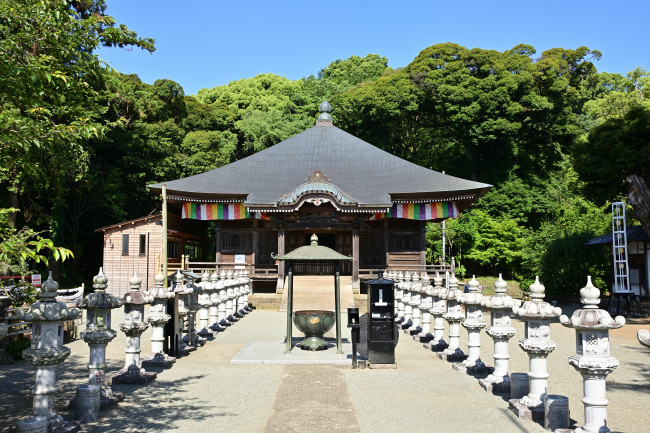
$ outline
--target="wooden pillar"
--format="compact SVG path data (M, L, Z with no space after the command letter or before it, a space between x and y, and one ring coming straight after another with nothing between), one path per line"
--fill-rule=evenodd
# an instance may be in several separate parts
M384 219L383 222L384 231L383 234L383 249L385 257L385 264L387 268L389 264L389 253L388 255L389 247L389 240L390 235L389 228L389 223L387 219Z
M423 272L426 268L425 269L426 263L426 223L422 222L421 228L420 247L420 265L422 266L422 270Z
M254 267L258 265L259 251L259 240L258 221L256 218L253 222L252 245L253 249L252 264Z
M276 289L276 293L281 293L284 288L285 264L281 259L278 263L278 277ZM278 251L277 255L281 256L285 254L285 230L281 228L278 232Z
M165 281L164 286L166 289L168 286L168 280L167 269L168 265L167 236L167 205L166 188L166 184L163 184L162 187L162 242L162 251L163 273L165 277Z
M340 290L340 266L338 260L335 264L335 293L336 327L336 336L337 354L343 354L341 340L341 313Z
M222 260L221 249L222 251L222 235L221 228L222 227L218 226L215 229L215 246L216 244L215 259L216 263L220 263ZM218 264L217 267L218 269Z
M285 354L290 354L292 346L292 326L293 294L293 270L292 263L289 263L288 270L288 277L287 310L287 324L286 341L286 345ZM284 260L279 261L284 265Z
M352 265L352 285L353 293L360 293L359 276L359 262L360 264L359 255L359 230L352 230L352 258L353 256Z

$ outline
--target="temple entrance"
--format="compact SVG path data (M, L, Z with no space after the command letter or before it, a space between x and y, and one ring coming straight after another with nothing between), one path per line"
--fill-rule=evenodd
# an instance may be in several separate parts
M344 255L348 256L352 256L352 236L351 231L329 231L324 233L316 230L304 231L297 231L287 232L287 238L286 251L292 251L297 248L302 246L309 245L311 236L315 233L318 237L319 245L326 246ZM334 271L333 263L295 263L293 272L297 275L332 275ZM340 275L352 275L352 265L351 261L345 261L340 264Z

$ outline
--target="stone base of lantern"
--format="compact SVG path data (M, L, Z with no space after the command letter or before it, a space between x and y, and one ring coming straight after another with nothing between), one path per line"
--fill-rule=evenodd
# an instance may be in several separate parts
M441 359L450 362L455 363L464 361L468 357L461 349L457 349L451 353L448 348L443 351L436 354Z
M452 365L453 369L459 372L464 373L470 375L487 375L491 374L495 368L487 366L484 362L478 361L474 365L468 366L460 362L456 362Z
M209 326L210 331L211 331L216 334L216 333L224 331L226 328L219 325L219 323L215 323Z
M441 352L447 349L448 345L446 342L441 340L437 342L433 341L428 342L423 344L423 347L434 352Z
M75 433L81 431L81 424L77 421L68 421L62 426L52 430L52 433Z
M485 391L494 395L506 395L510 394L511 386L510 382L510 378L506 376L502 382L496 383L490 382L487 378L479 380L479 384Z
M123 392L115 391L110 390L110 395L106 394L105 390L102 390L100 396L100 410L103 410L107 408L115 405L125 399L125 395ZM77 406L77 397L75 397L70 400L64 403L63 407L69 410L76 410Z
M414 339L415 340L422 343L428 343L433 339L433 335L429 333L421 333L413 337Z
M103 410L107 408L115 405L125 399L125 393L117 391L112 391L112 390L108 393L103 389L101 393L100 404L100 410Z
M214 334L216 331L210 329L204 328L197 332L197 336L198 336L206 340L210 340L214 339Z
M157 374L152 372L147 372L143 369L141 369L134 365L131 365L128 370L124 369L120 370L117 375L112 378L112 384L117 384L147 385L157 378Z
M410 318L409 320L403 322L398 326L400 326L402 330L406 330L412 326L412 322Z
M15 431L19 433L47 433L50 431L56 433L75 433L81 431L81 424L77 421L69 421L52 430L48 428L48 418L35 418L31 415L30 417L22 419L17 422Z
M545 411L543 403L536 406L527 406L521 403L519 399L510 399L509 402L509 408L518 418L543 423L545 414Z
M146 368L158 367L167 368L172 366L175 362L177 358L171 357L164 353L156 353L148 356L142 361L142 366Z
M416 337L422 332L422 328L419 326L410 328L409 329L404 331L406 335L410 335L411 336Z

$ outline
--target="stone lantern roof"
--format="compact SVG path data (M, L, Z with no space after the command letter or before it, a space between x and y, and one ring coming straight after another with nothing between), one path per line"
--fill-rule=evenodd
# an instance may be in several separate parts
M523 303L522 307L513 306L513 312L519 316L525 318L530 318L549 319L559 317L561 314L561 309L543 301L545 288L540 282L538 276L537 276L534 284L530 285L530 293L531 300Z
M591 276L588 276L588 281L586 286L580 290L581 298L581 302L586 306L582 309L577 309L569 319L567 315L563 315L559 318L562 325L579 330L583 329L600 330L616 329L622 327L625 323L625 318L621 316L617 316L614 320L607 311L598 308L600 292L600 290L592 285Z
M99 274L93 278L93 285L94 291L78 301L77 307L85 309L112 309L120 307L123 305L123 300L105 292L107 285L108 279L103 273L103 269L100 268Z
M36 302L26 309L20 308L16 310L16 314L20 319L31 322L44 322L63 321L75 318L79 316L80 312L77 308L68 308L64 303L56 301L57 291L59 286L57 282L52 279L52 272L50 271L47 279L43 284L41 290L41 300Z
M130 291L125 294L123 298L123 303L131 305L142 305L150 303L153 300L153 296L145 294L140 291L141 284L141 280L135 272L134 274L129 280L130 287Z
M507 283L502 279L502 275L499 273L499 279L494 284L496 294L488 297L484 297L480 304L491 310L511 310L515 305L519 306L521 301L515 300L510 296L506 294L507 290Z

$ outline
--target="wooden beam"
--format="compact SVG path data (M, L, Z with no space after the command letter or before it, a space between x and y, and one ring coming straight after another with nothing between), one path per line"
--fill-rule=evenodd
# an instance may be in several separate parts
M359 245L359 230L352 230L352 258L353 256L352 265L352 285L353 293L359 293L359 258L360 254Z
M284 287L285 269L285 264L283 260L279 260L278 263L278 277L276 289L276 293L281 293ZM278 232L278 251L277 255L285 255L285 230L281 228Z

